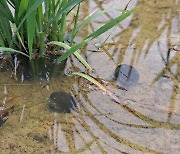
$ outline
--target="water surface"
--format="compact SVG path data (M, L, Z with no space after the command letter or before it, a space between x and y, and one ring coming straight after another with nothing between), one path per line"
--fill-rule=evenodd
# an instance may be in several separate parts
M180 54L179 50L180 42L180 1L160 0L151 1L135 0L129 4L128 9L136 7L136 12L126 20L105 34L94 40L81 50L82 54L85 54L90 65L96 70L95 76L100 79L106 81L106 87L123 102L118 104L110 97L88 82L77 77L71 77L64 75L58 78L53 78L49 81L37 81L20 83L11 78L11 71L0 72L0 102L5 103L7 108L14 106L14 112L8 116L8 119L0 129L0 149L1 153L98 153L160 153L180 153L180 147L180 83ZM61 114L50 112L47 107L47 101L50 95L56 91L64 91L69 93L75 97L77 102L77 111L74 111L70 114ZM139 74L139 79L138 83L127 90L123 89L117 85L113 78L116 67L121 64L127 64L133 66ZM80 15L81 20L95 10L115 7L123 9L127 3L123 1L107 0L103 1L94 0L83 3ZM118 15L118 12L107 12L109 13L95 19L91 24L80 31L79 38L85 37L91 32ZM100 49L96 48L95 44L103 42L109 35L112 34ZM84 67L73 58L73 65L78 67L84 72ZM66 68L70 67L70 60ZM129 105L120 105L125 103Z

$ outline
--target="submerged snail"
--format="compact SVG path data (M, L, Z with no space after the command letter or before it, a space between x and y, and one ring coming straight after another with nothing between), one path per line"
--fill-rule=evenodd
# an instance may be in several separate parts
M51 111L61 113L71 113L71 109L75 109L76 107L76 102L74 98L69 94L65 92L61 91L57 92L54 92L51 94L47 103L48 106Z
M136 69L132 66L125 64L120 64L122 65L118 65L116 69L115 68L114 78L119 86L124 87L122 88L128 89L138 83L139 78L139 74Z

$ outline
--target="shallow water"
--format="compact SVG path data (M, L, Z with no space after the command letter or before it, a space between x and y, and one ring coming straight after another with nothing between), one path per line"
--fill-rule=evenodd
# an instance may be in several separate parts
M106 85L108 89L121 100L119 105L109 96L88 82L77 77L68 77L64 75L58 78L53 78L49 81L31 82L26 81L22 84L17 82L10 77L11 72L0 72L0 102L6 102L6 108L14 106L14 112L8 116L8 119L0 129L0 149L1 153L84 153L145 153L179 153L180 151L180 84L180 52L173 49L179 49L180 43L180 1L176 0L158 0L152 1L136 0L131 2L128 8L136 7L137 9L135 13L125 21L120 24L113 30L108 31L107 33L89 43L82 51L87 57L87 60L96 71L94 75L102 80L106 81ZM78 109L70 114L60 114L49 111L47 107L47 101L51 93L57 91L65 91L72 94L76 98ZM126 91L119 87L113 79L113 75L116 68L120 64L126 64L131 65L139 72L139 79L138 83ZM121 0L120 1L110 0L98 1L94 0L84 4L80 16L82 20L91 12L97 9L116 7L123 8L128 4ZM80 38L87 35L89 31L96 29L105 22L117 16L117 12L110 12L95 19L89 27L85 27L79 34ZM110 33L111 35L101 49L98 50L95 46L96 43L101 43L107 38ZM83 72L84 68L73 58L74 65L79 67ZM67 68L70 67L70 61L68 61ZM126 103L127 105L120 105Z

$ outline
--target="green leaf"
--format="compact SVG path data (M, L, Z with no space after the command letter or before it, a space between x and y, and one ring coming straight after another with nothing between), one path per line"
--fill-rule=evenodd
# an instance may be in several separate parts
M84 20L81 24L77 26L74 33L76 33L74 35L82 28L89 23L95 18L98 16L99 16L108 12L115 11L121 11L122 13L122 10L112 9L105 9L107 10L102 10L94 13L86 18Z
M121 15L114 19L109 22L101 27L99 29L92 33L88 36L87 35L86 39L92 37L92 39L96 38L113 27L119 23L120 22L124 20L125 19L135 11L135 9L134 9L127 11L121 14Z
M28 42L28 47L29 51L30 59L32 58L33 48L33 42L35 35L35 30L36 26L35 28L36 16L36 10L34 10L27 18L27 28ZM30 8L33 4L34 4L36 0L33 0L29 1Z
M74 54L77 58L88 70L92 70L92 68L80 54L76 51L75 53L74 51Z
M8 19L12 22L14 22L14 19L12 14L7 4L4 0L1 0L0 3L0 14Z
M9 43L11 42L12 34L12 33L9 20L5 17L0 15L0 28L3 36L6 41L7 39L8 44Z
M28 10L26 14L23 18L18 26L17 30L19 30L22 25L29 15L39 7L45 0L36 0L36 1Z
M20 5L18 11L18 21L23 14L24 14L28 7L28 0L21 0Z
M57 59L58 64L59 63L64 60L72 54L82 47L86 44L87 44L87 42L92 38L88 38L90 39L87 39L81 42L80 43L73 46L66 52L61 56L58 58Z
M73 72L72 75L77 75L82 77L91 82L97 86L102 90L105 92L107 92L107 88L105 87L100 83L92 77L86 74L79 72Z
M74 52L74 54L77 58L87 69L92 70L91 66L87 63L83 57L77 52L78 48L77 50L75 48L74 46L74 49L75 50L76 50L76 51L73 51L75 52L72 51L72 53L71 54L69 53L68 52L68 55L65 55L68 51L69 52L71 52L70 50L72 48L73 48L72 46L71 48L70 46L64 43L55 41L53 41L47 44L54 44L64 48L64 49L68 50L65 54L62 55L63 57L63 55L66 57L65 60L68 56L70 54L70 55L73 54ZM83 45L82 43L82 46L80 44L79 48L81 48ZM62 61L61 59L61 61L57 60L58 63ZM61 58L60 56L59 60Z
M12 30L15 34L17 32L17 39L18 37L19 40L25 51L27 52L26 48L23 41L22 40L21 36L19 35L19 31L18 33L17 31L17 28L15 24L16 23L12 24Z
M12 49L13 48L0 47L0 51L1 51L5 52L3 51L8 52L15 53L19 53L29 58L30 58L29 55L25 54L25 53L18 50Z
M58 20L61 15L65 12L67 12L72 8L83 1L85 0L70 0L66 5L64 8L59 8L59 9L55 17L52 18L47 24L48 25L45 25L43 30L46 30L54 21Z
M56 41L51 41L53 42L49 42L48 45L51 44L57 45L64 48L64 49L69 50L71 47L68 45L64 43Z
M4 46L3 47L5 46L3 38L1 32L0 35L0 46Z

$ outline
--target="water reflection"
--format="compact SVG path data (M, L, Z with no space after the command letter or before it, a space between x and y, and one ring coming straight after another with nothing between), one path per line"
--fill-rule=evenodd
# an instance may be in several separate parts
M6 105L7 109L15 105L14 113L8 115L8 119L0 129L0 148L3 153L9 153L13 152L20 153L85 153L137 153L142 152L159 153L163 152L168 153L178 153L180 149L178 144L179 140L179 132L180 126L179 121L180 115L179 102L180 60L179 51L174 51L173 47L179 45L171 40L171 34L179 32L178 26L179 16L178 10L180 3L179 1L162 1L158 0L154 1L132 1L137 8L136 12L127 23L121 24L114 29L111 36L100 50L105 52L92 52L87 50L97 50L94 44L101 40L105 40L109 34L103 36L87 46L83 50L89 63L96 69L97 77L109 80L115 69L119 64L124 63L131 65L139 72L139 83L127 91L112 87L108 87L111 92L120 99L115 100L107 95L84 80L77 82L77 78L71 77L54 78L48 81L49 90L45 88L48 83L26 83L26 81L22 84L14 83L14 80L9 78L8 72L0 73L0 101L3 102L6 96ZM50 112L47 108L46 102L51 93L62 90L74 95L78 101L77 109L70 114L61 114ZM98 8L102 9L114 5L118 6L122 3L115 1L100 1L94 0L86 3L81 14L82 21L88 15L90 11ZM106 21L111 19L116 14L108 13L93 22L89 27L91 31ZM88 35L89 28L85 27L79 35ZM71 65L77 65L75 60ZM6 84L6 95L5 91L4 84ZM131 3L129 7L133 7ZM90 90L90 86L94 88Z

